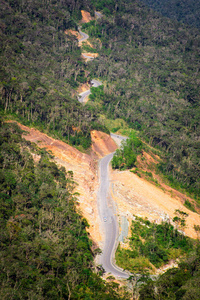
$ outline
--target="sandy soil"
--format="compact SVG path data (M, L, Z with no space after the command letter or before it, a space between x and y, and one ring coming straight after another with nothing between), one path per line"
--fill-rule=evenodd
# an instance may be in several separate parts
M86 55L90 57L94 57L94 58L98 57L99 54L97 53L84 53L82 54Z
M144 172L148 172L152 173L152 179L156 180L160 186L168 195L181 201L182 204L184 204L186 199L187 200L195 207L197 212L200 213L200 211L195 202L193 199L178 191L166 185L163 181L163 180L157 172L157 168L156 166L161 160L159 156L154 154L150 152L150 154L143 151L142 156L138 156L137 159L137 168L144 171ZM145 175L141 173L142 178L145 178Z
M115 143L110 136L111 135L98 131L95 130L91 132L92 144L92 148L93 150L100 158L105 156L110 153L114 152L117 148L117 147Z
M132 214L143 217L147 217L150 221L154 221L159 223L163 220L169 219L172 221L176 209L186 212L188 216L186 220L187 226L185 233L192 238L196 238L196 234L193 228L194 225L200 225L200 215L189 210L182 204L181 200L174 197L172 197L161 189L155 186L147 181L128 171L111 171L111 192L113 197L117 204L118 210L118 214L127 216L130 225L131 224Z

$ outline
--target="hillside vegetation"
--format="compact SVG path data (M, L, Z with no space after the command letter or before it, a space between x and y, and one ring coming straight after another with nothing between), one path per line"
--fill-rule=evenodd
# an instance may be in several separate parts
M100 19L96 22L93 21L82 26L95 41L99 56L89 64L88 68L93 76L103 79L104 87L92 92L91 99L86 106L91 111L98 111L110 119L120 118L125 120L130 127L140 132L141 136L152 146L162 149L164 161L159 168L176 188L183 188L197 199L200 192L199 180L200 174L200 143L199 139L200 129L200 76L199 72L200 38L199 32L195 29L190 29L181 24L162 17L135 1L128 1L118 0L114 5L110 4L111 14Z
M159 169L174 187L183 189L199 201L200 189L200 78L199 69L200 47L200 36L199 31L161 16L134 0L53 0L45 1L0 0L1 7L0 16L0 91L1 95L0 102L1 115L18 120L27 125L34 126L84 150L89 148L91 144L90 130L96 129L108 132L103 120L119 120L138 133L116 153L113 162L113 168L125 169L134 167L137 155L142 151L142 143L140 139L161 150L162 160ZM74 186L73 173L57 166L49 153L22 139L22 132L16 125L6 124L0 121L0 186L1 212L0 216L1 228L1 289L0 294L2 299L125 299L130 299L129 294L111 280L106 283L99 277L103 272L101 267L94 267L95 250L86 230L89 224L76 210L77 200L73 192ZM189 252L190 241L165 223L163 228L148 224L148 230L137 222L132 227L133 231L137 231L137 236L132 235L132 249L127 252L118 248L119 259L123 257L122 265L127 267L127 257L131 260L145 254L149 264L159 266L168 261L174 252ZM140 299L199 299L199 247L195 247L190 257L175 270L169 271L153 283L150 279L145 286L141 287ZM67 29L77 30L83 8L94 16L95 9L102 11L103 17L82 25L82 30L88 32L92 41L93 52L98 53L98 57L86 64L82 58L77 38L69 33L65 33ZM77 88L84 83L89 82L93 78L101 78L104 85L91 89L90 101L83 107L77 100ZM134 271L135 264L128 267ZM152 233L154 239L147 240ZM166 235L163 242L163 231Z
M66 172L64 167L59 168L53 161L52 157L44 149L40 149L20 137L22 132L15 124L4 124L0 122L0 203L0 216L1 258L0 262L1 274L0 280L1 284L0 299L103 299L129 299L117 284L104 282L95 270L93 262L96 250L92 249L92 242L89 238L86 229L89 225L87 221L76 211L77 201L76 195L72 194L75 184L72 171Z
M28 125L37 126L41 129L73 145L86 149L91 145L90 130L97 129L108 132L98 115L103 113L109 119L124 119L130 127L140 132L141 136L151 145L162 149L164 161L158 168L169 181L173 187L183 189L197 199L200 191L199 181L200 173L200 158L199 125L200 107L199 103L200 87L199 63L200 47L200 34L196 29L190 29L183 25L169 19L165 19L136 1L113 0L85 1L48 1L40 2L35 0L25 5L23 1L8 1L1 1L1 26L0 37L2 46L0 56L1 67L0 72L1 102L1 109L4 114L11 114L13 118L17 118ZM81 9L85 9L94 15L94 9L103 11L104 17L82 25L82 29L87 31L93 40L94 51L99 52L99 57L86 65L81 56L81 50L78 46L78 42L75 36L63 32L71 28L77 30L77 23L81 17ZM84 108L74 96L79 85L91 79L93 77L100 77L104 82L104 86L92 90L91 101Z
M70 28L77 29L77 22L81 17L81 9L86 9L90 10L90 5L89 1L77 1L74 3L71 1L40 1L36 0L26 2L19 0L14 1L10 0L5 1L1 0L0 25L0 41L1 45L0 58L0 89L1 93L0 106L4 114L12 114L12 117L17 118L22 122L28 125L39 126L39 128L60 138L73 145L80 145L86 149L91 145L90 130L97 129L106 130L98 121L97 115L89 112L77 101L76 93L75 89L82 83L86 82L85 71L85 64L81 57L81 51L78 45L78 41L73 35L64 33L65 30Z
M166 221L159 224L151 223L149 220L136 217L132 222L131 227L131 236L129 239L129 248L127 249L122 248L119 246L116 253L116 258L117 264L123 268L128 270L132 273L137 272L151 272L165 264L169 263L170 260L179 258L183 254L191 252L193 249L193 244L191 239L185 236L177 230L183 229L180 227L174 228L170 223Z
M164 16L174 19L187 24L194 27L200 27L200 1L198 0L167 0L169 1L161 0L141 0L141 2L143 2L147 5L154 10L159 12L160 13Z
M198 300L200 297L200 291L199 287L200 281L200 274L199 261L200 257L199 244L193 256L190 256L179 264L178 268L173 268L169 270L160 276L156 281L148 280L146 284L140 289L140 293L139 300L158 300L160 299L165 300L169 299L170 300L180 300L178 299L187 300L192 300L190 299Z

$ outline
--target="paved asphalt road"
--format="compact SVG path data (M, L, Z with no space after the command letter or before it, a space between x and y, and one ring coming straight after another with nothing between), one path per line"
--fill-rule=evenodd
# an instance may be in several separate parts
M89 61L93 60L94 58L94 57L87 55L83 53L82 52L82 56L88 60ZM87 61L86 60L86 62L87 62Z
M102 158L99 165L100 171L100 186L98 196L98 202L100 218L104 225L104 229L105 237L103 250L102 254L100 258L100 264L102 265L106 272L110 273L115 276L122 278L128 278L130 274L128 274L118 267L114 265L113 260L114 255L117 244L118 232L118 226L117 219L113 211L112 204L112 199L109 193L109 163L112 159L114 152Z
M78 98L79 102L83 103L85 102L84 100L90 93L91 95L91 93L90 89L86 91L79 94ZM93 87L97 87L103 84L101 83L103 82L101 82L97 80L93 79L91 82L91 83Z
M82 42L88 39L89 37L87 34L81 31L81 27L78 27L79 32L82 36L81 40L80 38L79 41L80 42ZM97 18L101 18L102 16L102 14L98 12L95 12L96 19Z
M104 225L105 238L104 243L103 252L100 259L100 264L104 267L105 271L117 277L123 278L127 278L130 276L121 269L113 264L113 259L117 243L118 231L118 225L117 220L112 208L112 200L109 194L109 163L112 158L114 153L113 153L106 156L100 160L100 185L98 197L98 201L100 217ZM84 103L84 99L91 93L89 89L86 91L81 93L78 98L79 102ZM82 37L79 41L80 42L88 39L90 37L79 29L79 31ZM91 82L93 87L97 87L103 84L99 81L93 79ZM126 139L125 137L121 137L117 135L111 134L111 137L118 139L119 144L121 140ZM99 13L95 13L98 18L103 16Z
M82 42L88 39L89 37L86 33L82 32L80 26L78 29L80 34L82 35L82 38L77 41Z
M104 17L103 16L100 12L96 12L95 10L95 15L97 19L100 18Z
M83 103L86 101L84 101L86 97L90 94L91 94L90 89L86 91L79 94L78 98L79 102ZM80 26L79 28L78 27L79 31L79 32L82 36L82 38L78 40L80 41L78 42L81 42L86 40L90 37L88 35L80 30ZM91 82L91 83L93 87L97 87L103 84L101 83L103 82L101 82L97 80L93 79ZM89 57L89 56L83 54L83 56L91 60L93 59L93 57ZM99 13L94 13L99 17L101 17L101 14Z
M112 133L110 133L110 135L114 140L119 147L122 141L127 139L127 137L119 135Z

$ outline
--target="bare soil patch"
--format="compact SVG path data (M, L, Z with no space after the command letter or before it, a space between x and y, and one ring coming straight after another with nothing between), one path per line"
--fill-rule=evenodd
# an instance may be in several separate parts
M88 56L92 58L95 58L99 56L99 54L97 53L81 53Z
M92 15L88 12L83 10L82 11L81 9L82 18L81 23L86 23L91 22L89 21L96 19L90 16Z
M90 85L87 83L83 83L85 84L80 85L77 91L79 93L85 92L86 91L90 89Z
M168 219L172 222L174 215L175 210L178 209L189 214L186 220L187 227L185 233L192 238L196 238L196 234L193 228L195 224L200 226L200 215L189 210L182 204L181 200L169 195L160 188L155 186L144 179L137 176L129 171L115 171L111 170L111 178L112 182L111 187L111 192L113 197L117 204L119 214L127 216L130 225L131 224L132 216L135 215L140 216L144 218L147 217L150 221L159 223L163 220L167 220Z
M181 201L181 202L184 206L185 201L188 200L195 208L198 213L200 213L200 210L195 201L191 198L180 192L169 186L165 183L164 184L163 179L160 174L157 173L157 167L156 165L161 162L161 160L159 156L152 153L146 153L144 150L142 156L138 156L137 159L137 167L141 170L150 174L152 174L152 178L148 178L148 180L153 181L158 185L169 195ZM148 176L148 174L146 178L145 173L140 172L140 176L146 180Z
M92 144L92 148L93 150L100 158L105 156L113 152L117 149L117 146L110 136L108 134L98 131L95 130L91 132Z
M81 39L82 38L81 34L77 31L70 29L66 30L65 29L65 33L69 35L74 35L77 39Z
M81 152L67 144L59 140L57 140L33 128L30 128L19 123L17 123L22 130L27 131L22 136L27 140L36 143L40 148L44 148L49 151L54 155L54 161L59 165L65 167L67 171L73 171L74 176L74 180L77 184L75 191L80 194L77 198L78 200L78 205L77 209L79 209L90 225L89 232L93 241L98 245L102 240L102 238L99 225L100 221L98 213L97 200L97 193L99 185L97 173L98 173L97 166L98 159L101 155L103 156L112 152L117 148L110 136L105 133L97 131L93 131L91 134L92 138L92 149L89 155ZM33 159L37 162L40 158L40 156L34 155Z

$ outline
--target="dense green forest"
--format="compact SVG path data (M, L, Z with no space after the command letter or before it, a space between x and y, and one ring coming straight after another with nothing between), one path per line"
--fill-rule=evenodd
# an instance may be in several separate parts
M91 145L90 130L97 129L108 132L104 125L100 121L99 114L104 114L109 119L121 118L125 120L130 127L140 131L140 135L153 146L161 148L164 152L163 163L158 167L174 187L184 189L197 198L200 193L200 149L199 137L200 129L200 107L199 103L200 87L199 63L200 49L200 38L199 31L187 27L179 23L160 16L137 1L128 0L70 1L33 1L26 3L20 0L12 1L1 1L1 17L0 38L1 43L0 62L1 66L0 70L1 110L28 125L37 126L41 129L82 149L86 149ZM77 24L81 17L81 9L89 10L93 16L95 10L101 10L105 16L82 26L90 35L96 47L99 57L86 65L81 56L81 50L78 45L76 37L63 32L70 28L77 29ZM104 87L100 87L94 94L89 104L83 107L77 100L76 89L82 83L89 81L93 77L100 77L104 83Z
M129 246L125 248L119 246L116 253L116 261L118 265L133 273L129 278L130 286L132 285L132 299L147 300L192 300L190 299L199 300L200 296L200 246L199 239L195 242L183 234L185 222L175 228L167 221L158 224L152 223L147 219L136 217L131 226L131 235L129 239ZM155 269L166 264L173 261L179 257L178 267L174 267L159 275L155 276L148 276ZM181 211L177 210L176 214L183 217L180 218L184 221L186 217ZM195 229L198 237L200 227L196 225ZM182 228L182 233L179 232Z
M173 268L169 270L160 276L155 281L148 279L146 284L141 287L139 293L139 300L161 300L159 299L166 300L200 300L200 267L199 263L200 259L200 245L198 245L193 255L187 257L184 261L180 262L178 268Z
M154 10L158 11L160 13L164 16L177 20L180 22L186 23L194 27L200 27L200 1L198 0L166 0L141 0L141 2L143 2L147 5Z
M114 283L105 283L94 269L94 262L95 250L86 230L88 223L77 211L77 197L72 193L76 184L73 179L73 173L57 166L53 161L52 156L42 149L38 149L35 145L21 138L21 130L15 124L4 124L1 121L0 126L0 219L0 238L1 242L0 263L1 273L0 280L1 284L0 299L92 299L109 299L129 299L127 294L119 289L118 285Z
M81 17L81 9L86 9L92 12L89 1L40 1L36 0L32 1L11 0L5 1L1 0L0 23L0 42L1 46L0 55L0 89L1 93L0 106L3 112L18 118L22 122L28 125L39 126L40 130L45 130L74 145L80 145L85 149L89 147L91 143L90 134L90 129L100 129L105 131L105 128L99 123L97 114L88 112L77 100L76 93L76 88L82 83L86 82L85 71L85 64L81 57L81 51L78 45L77 39L73 36L64 32L68 28L78 29L76 23ZM73 130L73 128L78 128L78 130Z
M192 29L178 22L162 17L135 0L35 0L31 1L15 0L0 0L1 7L0 16L0 107L2 116L19 120L26 125L36 126L40 129L82 149L86 149L91 145L90 130L97 129L108 132L102 121L101 114L112 120L120 119L137 132L138 136L151 145L162 150L163 163L158 167L174 186L183 188L196 198L200 196L200 76L199 72L200 46L200 35L197 29ZM89 238L86 229L89 225L76 210L77 202L73 191L75 184L72 173L56 166L51 155L22 139L20 130L16 125L6 124L0 121L0 151L1 247L1 299L129 299L129 295L122 291L115 282L103 282L94 266L95 251ZM145 254L150 263L158 266L170 259L171 255L178 250L188 252L191 247L190 241L165 223L162 227L150 226L144 230L143 225L133 224L137 236L132 235L132 249L127 253L118 248L119 259L123 256L123 263ZM171 270L154 281L149 280L140 290L140 299L150 300L165 299L199 299L199 247L178 268ZM81 56L81 51L75 36L64 32L68 29L78 29L82 8L94 15L94 10L101 10L103 17L81 26L89 35L99 57L86 64ZM117 152L113 162L113 168L131 168L136 160L136 156L141 150L142 144L138 138L134 137ZM88 103L84 107L77 101L77 89L82 83L89 82L93 77L100 78L105 85L93 89ZM146 237L152 234L155 239L138 244L138 236ZM175 17L181 21L185 18L180 6ZM194 13L191 25L198 26L198 21ZM134 264L126 268L135 268Z
M88 109L92 112L97 110L111 119L121 118L125 120L131 128L138 130L140 135L152 146L162 149L164 161L159 168L171 182L174 187L180 187L185 189L197 199L200 193L200 144L199 140L200 128L200 75L199 71L200 61L200 35L198 30L189 28L182 24L166 18L161 17L156 13L135 1L130 1L117 0L110 8L111 14L100 19L83 25L83 29L93 38L99 57L88 64L88 68L93 76L100 77L104 83L104 87L100 89L87 105Z

